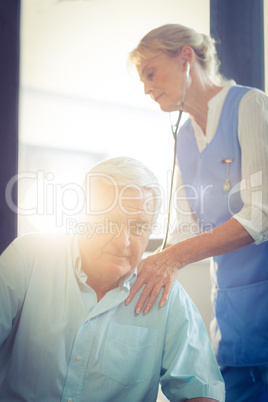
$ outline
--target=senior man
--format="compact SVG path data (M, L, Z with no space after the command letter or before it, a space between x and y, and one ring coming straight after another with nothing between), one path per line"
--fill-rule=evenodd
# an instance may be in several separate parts
M0 262L0 401L75 402L91 401L96 402L123 402L156 401L159 382L166 397L172 401L224 401L224 387L202 319L189 297L176 281L166 306L160 307L156 304L149 315L135 313L135 303L127 306L124 302L136 277L136 268L146 248L159 205L157 192L158 184L153 174L140 162L130 158L112 158L99 163L88 172L85 182L86 205L81 218L83 223L89 230L74 235L56 234L29 234L16 239L2 254Z

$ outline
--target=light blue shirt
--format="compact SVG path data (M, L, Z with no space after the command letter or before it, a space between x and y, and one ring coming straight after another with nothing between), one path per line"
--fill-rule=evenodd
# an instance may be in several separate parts
M97 303L95 291L86 284L87 276L82 272L77 238L72 236L32 234L23 236L12 243L1 256L0 265L0 401L77 402L91 401L96 402L114 401L123 402L156 401L159 382L165 395L172 401L181 401L196 397L209 397L224 402L224 384L211 348L206 330L199 314L191 300L179 284L175 281L168 303L160 309L158 301L149 314L135 314L135 308L139 293L128 307L124 302L128 295L130 287L136 277L135 272L115 289L109 292Z

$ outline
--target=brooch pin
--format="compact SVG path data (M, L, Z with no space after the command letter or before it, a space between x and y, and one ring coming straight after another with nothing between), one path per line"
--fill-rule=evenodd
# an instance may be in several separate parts
M224 191L227 192L230 190L231 186L230 182L229 181L229 165L232 161L232 159L230 158L226 159L223 159L222 162L226 164L226 173L225 182L223 186Z

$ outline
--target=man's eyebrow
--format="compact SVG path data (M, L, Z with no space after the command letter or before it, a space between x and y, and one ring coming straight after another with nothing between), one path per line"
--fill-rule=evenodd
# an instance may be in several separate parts
M122 216L120 214L116 213L107 212L109 213L104 213L103 216L105 219L114 220L118 220L122 219Z
M135 220L137 224L147 224L151 222L151 217L148 216L144 217L140 217L140 216L133 219L134 220Z

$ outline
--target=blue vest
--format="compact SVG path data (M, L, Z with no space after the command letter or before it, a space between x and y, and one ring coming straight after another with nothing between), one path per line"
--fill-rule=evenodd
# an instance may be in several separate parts
M213 348L220 366L244 366L268 364L268 241L258 245L253 244L233 252L214 257L211 264L213 315L211 326L211 340ZM242 97L250 88L235 86L230 89L224 103L219 122L214 138L201 154L198 150L190 118L179 131L177 146L177 157L186 191L191 208L204 231L218 226L227 221L243 207L240 192L241 170L241 151L238 136L238 109ZM229 166L229 180L231 184L230 192L225 192L223 188L226 176L226 163L221 162L228 158L233 159ZM250 185L243 181L241 185Z

